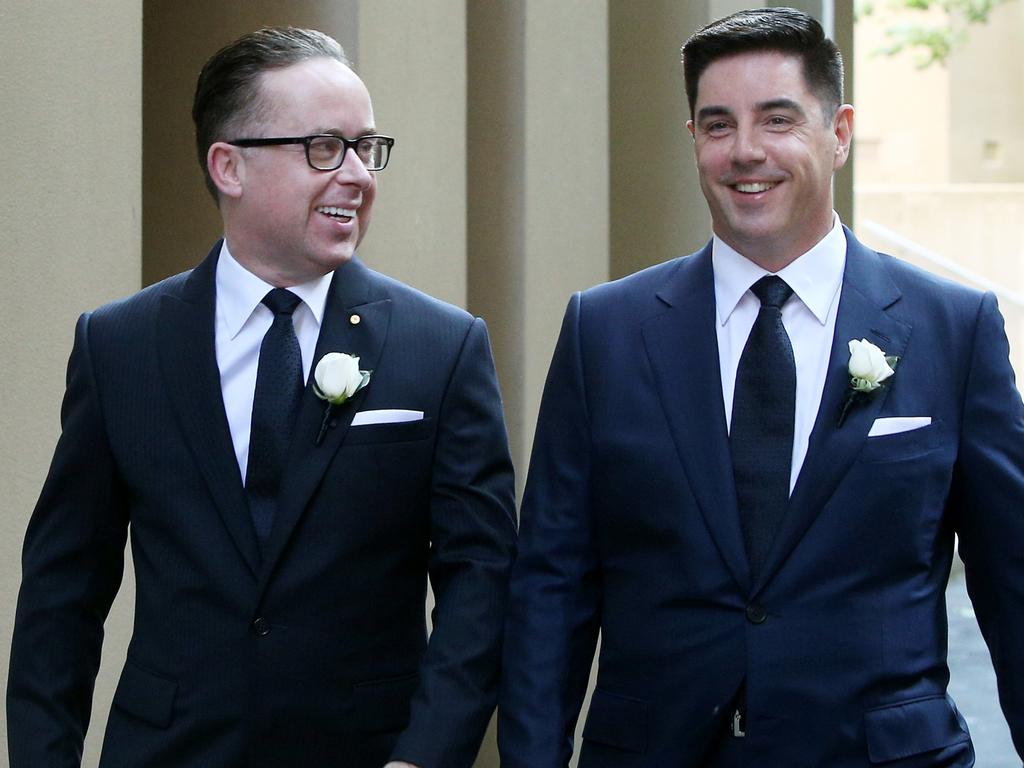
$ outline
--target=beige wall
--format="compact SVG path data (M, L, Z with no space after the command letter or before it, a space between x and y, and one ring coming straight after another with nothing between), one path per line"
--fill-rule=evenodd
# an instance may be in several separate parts
M0 527L0 689L6 690L9 644L20 572L20 550L25 527L42 483L59 430L58 413L76 316L99 304L135 291L140 287L141 63L141 6L136 0L98 0L86 4L71 0L44 3L4 3L0 8L0 135L5 143L0 158L0 250L5 268L0 293L3 321L0 325L0 374L4 395L0 400L0 461L4 504ZM109 622L111 636L97 693L97 709L87 762L95 765L95 746L101 734L117 668L123 658L132 595L130 583L124 588ZM7 764L6 728L0 734L0 763Z
M855 59L858 76L852 102L855 106L854 141L859 185L867 183L935 183L949 181L950 111L948 68L937 66L922 70L917 67L912 56L906 54L895 57L882 56L879 52L886 42L885 31L892 22L881 16L866 16L858 23Z
M1014 183L1024 180L1024 133L1019 129L1024 119L1024 62L1017 55L1021 30L1024 26L1024 0L1012 0L994 9L988 24L970 26L967 39L955 47L947 64L919 69L916 52L904 52L892 57L878 54L886 43L885 32L890 26L911 21L938 25L944 23L944 15L937 10L925 15L910 10L901 15L878 14L864 17L857 26L856 66L858 74L856 132L858 183L926 184L943 183Z
M1024 258L1024 231L1019 224L1024 218L1024 184L916 184L857 185L858 234L869 246L907 260L927 270L974 287L1000 291L999 302L1011 348L1011 361L1016 371L1024 371ZM882 234L876 223L952 264L951 268Z
M955 182L999 182L1008 183L1024 181L1024 95L1024 61L1020 56L1021 33L1024 28L1024 0L1011 0L1004 5L995 8L988 24L972 26L967 44L955 52L949 66L949 100L955 106L950 115L950 140L949 157L951 180Z

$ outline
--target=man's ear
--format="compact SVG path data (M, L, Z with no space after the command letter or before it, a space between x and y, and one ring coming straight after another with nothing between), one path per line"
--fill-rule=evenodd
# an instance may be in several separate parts
M836 171L845 164L848 158L852 141L854 109L850 104L843 104L837 109L834 119L834 130L837 141L836 154L833 167Z
M240 148L223 142L215 142L210 147L207 154L207 168L213 182L220 194L226 197L235 198L241 197L244 188L245 168L244 157Z
M694 121L691 119L686 122L686 127L691 136L692 139L695 139L695 126Z

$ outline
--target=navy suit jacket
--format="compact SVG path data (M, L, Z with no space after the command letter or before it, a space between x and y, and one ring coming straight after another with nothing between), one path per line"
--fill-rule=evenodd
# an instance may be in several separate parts
M741 534L721 389L710 244L697 253L575 295L570 302L546 384L521 516L520 553L513 571L499 717L499 740L504 768L566 766L599 630L601 637L597 682L584 731L581 767L704 767L727 727L737 691L746 684L748 749L759 755L757 766L852 768L883 763L888 766L973 766L968 730L947 693L945 589L958 533L971 596L998 673L1000 698L1018 750L1024 754L1024 409L1014 383L1002 321L994 297L946 282L860 245L847 230L848 254L826 384L807 453L781 530L761 577L751 578ZM900 359L893 379L836 425L849 388L847 342L864 337ZM899 434L867 437L875 418L930 415L931 425Z
M63 432L26 536L8 691L8 728L11 768L78 766L89 715L106 614L120 584L126 535L130 530L136 585L134 631L107 725L101 765L114 767L311 766L378 768L391 756L431 768L471 765L495 703L507 578L515 547L513 478L496 377L483 322L351 261L335 271L314 360L333 350L358 355L372 382L336 411L336 421L320 445L313 444L325 409L308 386L303 396L271 536L261 558L225 415L214 348L214 274L219 244L199 267L79 319L62 414ZM355 412L384 408L422 410L423 421L350 427ZM428 573L436 597L432 635L427 643L425 598Z

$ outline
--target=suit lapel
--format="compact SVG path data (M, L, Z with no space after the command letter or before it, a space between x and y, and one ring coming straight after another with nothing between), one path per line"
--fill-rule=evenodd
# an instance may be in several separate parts
M158 313L158 356L167 394L194 459L204 477L222 520L244 561L256 577L259 567L259 550L237 463L223 402L215 349L215 269L220 248L219 241L208 256L189 276L180 295L163 295Z
M849 340L865 338L875 344L888 355L902 356L911 332L911 327L888 311L900 298L899 289L892 281L877 254L859 243L847 228L847 258L828 370L818 414L810 437L807 454L791 497L789 509L755 592L761 588L788 557L828 501L861 449L873 422L877 418L890 388L899 382L899 372L891 379L891 383L852 407L842 425L838 425L838 416L849 391Z
M681 260L667 285L657 295L665 310L643 325L643 338L655 378L660 399L676 449L712 538L738 584L746 589L750 582L749 569L742 542L721 387L721 378L715 326L716 314L710 244L694 256Z
M341 352L360 357L360 369L373 371L377 368L390 321L391 302L375 284L375 276L360 262L354 259L335 270L327 301L308 382L304 392L280 489L279 502L270 536L266 544L260 589L265 585L303 513L340 445L366 394L375 384L373 377L367 386L342 405L334 408L330 427L319 446L314 443L324 416L326 404L314 394L312 384L316 363L328 352Z

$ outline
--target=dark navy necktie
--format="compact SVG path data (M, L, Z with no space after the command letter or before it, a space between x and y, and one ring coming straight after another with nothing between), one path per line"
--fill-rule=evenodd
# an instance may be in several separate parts
M766 276L752 286L751 290L762 303L739 361L735 383L730 434L730 443L742 532L753 578L757 579L763 567L788 506L794 430L796 379L795 365L791 343L782 321L781 308L792 294L792 289L778 276Z
M274 314L273 323L264 336L260 349L252 413L246 482L246 489L253 521L259 541L263 544L268 537L273 523L281 477L303 388L301 350L293 327L292 314L301 301L296 295L284 289L277 288L268 292L262 301Z

